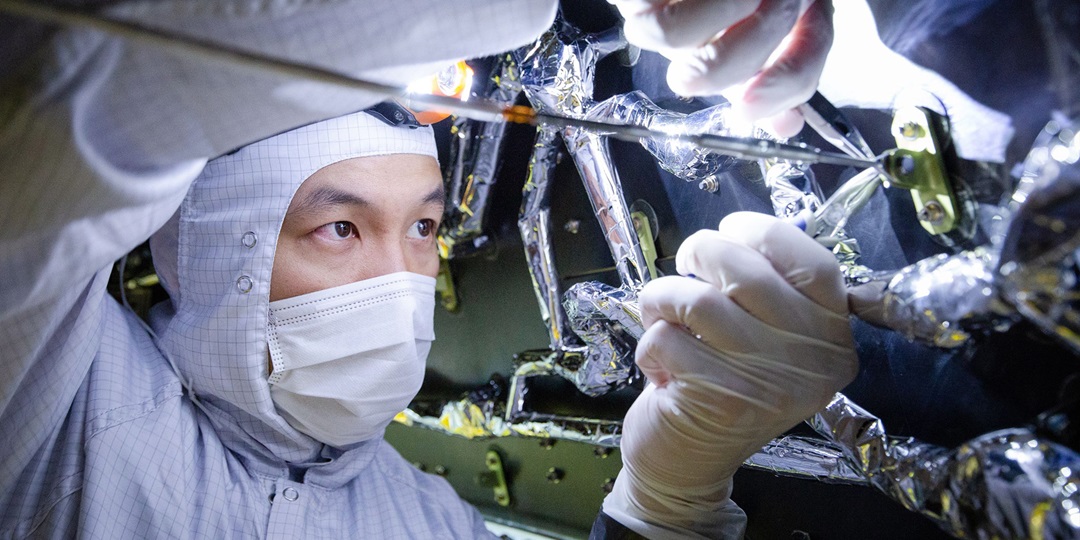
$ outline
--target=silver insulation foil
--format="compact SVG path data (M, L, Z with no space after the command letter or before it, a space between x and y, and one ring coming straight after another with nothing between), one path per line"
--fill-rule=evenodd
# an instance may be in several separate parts
M764 181L770 192L770 199L776 216L783 219L793 218L804 211L816 212L822 203L821 191L811 171L807 167L784 161L776 162L767 161L763 163Z
M492 240L484 231L491 190L495 182L501 149L507 123L484 122L460 117L455 119L451 131L450 158L444 172L448 194L448 207L438 238L440 254L444 260L465 257L493 249ZM474 85L473 96L511 105L521 90L516 64L508 54L496 60L489 78L481 85Z
M624 199L620 181L611 159L606 138L595 133L575 128L566 128L563 133L564 141L581 177L591 204L607 243L621 281L624 285L638 289L652 278L631 217L629 208Z
M707 133L737 135L731 128L730 104L724 103L689 114L677 113L660 108L639 90L614 96L591 107L588 113L589 119L600 119L625 124L636 125L672 134ZM640 142L656 159L662 168L675 176L689 182L699 182L711 178L732 167L736 162L735 158L680 141L645 138ZM764 134L759 130L752 130L757 135Z
M571 287L564 296L564 305L574 333L586 344L582 365L572 372L558 371L572 382L584 393L591 396L598 396L625 386L635 378L638 372L634 363L634 354L637 342L644 332L635 289L627 286L616 288L597 282L582 282Z
M1080 533L1080 455L1066 447L1040 439L1027 429L1010 429L984 434L953 449L888 436L881 421L838 393L829 405L809 422L816 431L839 446L846 461L875 487L907 508L928 517L946 531L959 538L1032 538L1055 539L1076 538Z
M528 174L523 190L523 199L518 221L518 227L523 243L526 259L543 320L548 330L550 346L554 351L577 346L578 342L573 337L568 320L560 302L561 290L555 262L550 223L550 198L558 152L556 144L557 129L543 124L538 128L535 142L529 163Z
M1025 317L1072 349L1076 354L1080 354L1080 276L1077 265L1080 242L1080 121L1059 116L1047 125L1037 139L1025 162L1022 181L1012 198L1010 207L1013 211L1001 246L1000 259L996 272L996 282L1000 296Z
M576 321L568 317L560 302L560 288L550 230L550 187L557 153L556 136L560 134L579 172L624 287L620 295L631 295L652 277L625 200L617 173L611 161L606 139L596 134L574 128L559 131L547 125L540 125L530 162L529 177L525 185L519 224L528 264L543 317L548 328L552 355L551 370L568 379L584 394L596 396L629 384L636 374L633 362L634 342L630 341L617 322L602 324L593 316ZM534 45L515 51L514 58L519 66L522 87L531 103L538 110L571 117L586 117L597 103L592 99L595 64L600 58L627 46L618 28L600 34L585 34L559 20ZM585 329L585 333L571 334L570 325Z
M917 340L944 348L953 348L967 343L973 332L1005 329L1013 322L1009 315L1013 310L999 300L994 285L993 269L997 260L992 249L980 248L953 255L942 254L922 260L901 270L890 282L884 296L883 315L885 325L899 332L910 340Z

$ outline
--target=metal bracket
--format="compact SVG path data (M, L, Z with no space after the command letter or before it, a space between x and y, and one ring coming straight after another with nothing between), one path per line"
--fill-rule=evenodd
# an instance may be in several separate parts
M457 312L460 306L459 300L450 267L449 262L446 258L440 258L440 264L439 271L436 277L436 291L439 297L441 306L449 312L453 313Z
M510 496L501 457L495 449L490 449L486 452L485 463L489 472L481 473L477 476L476 480L478 484L492 488L494 493L494 499L499 506L508 507L510 504Z
M649 276L655 279L658 275L655 263L658 256L655 244L655 237L658 232L655 213L651 207L643 201L636 201L631 208L631 219L640 244L641 250L649 271Z
M958 198L946 167L947 119L926 108L911 106L897 109L894 114L892 129L898 149L890 151L885 158L885 167L892 177L890 183L898 187L910 190L919 222L926 231L935 236L945 235L960 227L964 217L961 213L965 211Z

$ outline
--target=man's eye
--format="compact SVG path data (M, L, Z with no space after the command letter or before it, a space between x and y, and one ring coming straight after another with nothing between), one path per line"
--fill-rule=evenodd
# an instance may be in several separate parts
M414 223L410 228L408 236L412 238L427 238L434 234L436 227L434 220L428 219L421 219Z
M345 221L339 221L327 224L320 227L315 231L319 234L332 240L344 240L353 237L358 236L355 227L352 223Z

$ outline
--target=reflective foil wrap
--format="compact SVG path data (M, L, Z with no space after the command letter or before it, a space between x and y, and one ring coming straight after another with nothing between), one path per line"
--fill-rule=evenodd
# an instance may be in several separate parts
M638 340L644 331L635 291L628 287L615 288L600 282L582 282L571 287L564 296L564 304L572 329L587 346L580 364L573 372L559 372L577 385L580 391L591 396L598 396L627 385L639 375L634 363L634 352Z
M572 117L582 117L594 103L593 96L595 67L598 60L613 52L626 47L627 43L622 36L620 27L614 27L608 31L595 34L586 34L565 22L560 16L556 19L552 27L533 44L513 52L520 69L521 82L533 107L542 112L550 112Z
M990 249L980 248L950 256L943 254L922 260L901 270L890 282L885 292L883 310L884 324L910 339L923 341L939 347L950 348L960 346L967 342L973 332L1007 328L1010 321L1005 315L1012 311L999 301L994 288L993 273L996 258Z
M768 162L763 166L765 183L769 190L774 213L778 217L783 219L792 218L804 211L815 212L820 207L822 199L820 189L811 171L807 168L801 167L793 163L780 161L774 163Z
M591 132L574 128L568 128L563 132L566 146L576 165L614 261L616 270L623 284L637 289L652 278L630 215L629 207L624 200L620 181L611 160L606 138Z
M554 351L578 345L574 339L561 304L561 292L555 263L550 224L550 193L558 152L556 144L557 129L545 125L539 127L529 164L528 175L523 190L523 199L518 221L518 225L524 247L526 259L543 320L548 329L550 345Z
M909 509L927 517L958 538L1074 538L1080 535L1080 455L1066 447L1040 439L1028 430L1012 429L988 433L950 450L910 439L889 438L880 420L838 393L829 405L810 421L814 429L840 447L846 460L874 486Z
M484 231L491 189L495 182L503 139L507 124L482 122L465 118L456 118L451 131L450 158L444 171L448 194L448 207L438 238L438 244L441 257L447 259L466 257L493 249L492 240ZM474 85L473 96L511 105L521 89L516 65L510 55L498 59L492 67L491 75L483 85Z
M583 394L597 396L626 385L633 376L633 353L637 339L626 333L619 321L600 322L601 311L579 322L586 342L584 346L568 331L568 321L559 300L559 279L554 262L554 251L550 234L550 183L557 153L555 137L560 134L581 177L626 293L631 295L652 277L623 195L620 181L610 158L606 137L576 128L566 128L560 132L547 125L540 125L530 164L530 172L524 191L519 226L541 311L549 330L551 350L550 370L572 382ZM516 51L514 57L520 67L520 79L527 97L537 110L572 117L590 117L598 104L592 99L595 64L601 58L627 45L618 28L598 34L586 34L558 19L550 30L533 45Z
M881 179L877 172L871 168L861 172L845 182L833 192L831 196L814 211L814 228L813 235L817 238L845 238L844 228L852 215L859 209L863 207L881 185Z
M1077 268L1078 252L1080 245L1080 122L1059 117L1047 125L1037 139L1025 162L1022 182L1014 194L1010 205L1013 211L1001 248L1000 263L996 271L999 294L1023 316L1080 354L1080 275Z
M677 113L660 108L639 90L614 96L590 108L588 118L641 126L672 134L685 134L708 133L727 135L741 134L730 128L733 124L729 104L724 103L689 114ZM661 167L677 177L687 181L700 182L717 175L732 167L736 161L733 157L683 142L645 138L640 142L657 160ZM751 128L745 128L755 136L764 136L764 132Z
M831 484L841 484L864 485L870 483L853 466L844 459L843 451L831 442L816 438L796 436L783 436L767 443L763 448L745 461L743 467L770 472L778 475L810 479Z
M531 401L531 382L548 377L557 377L552 374L553 353L548 350L535 353L523 353L524 359L509 382L503 376L495 375L485 384L455 400L441 401L414 401L410 407L396 416L395 421L408 426L418 426L469 439L515 436L561 439L601 446L617 447L621 431L621 421L537 412Z

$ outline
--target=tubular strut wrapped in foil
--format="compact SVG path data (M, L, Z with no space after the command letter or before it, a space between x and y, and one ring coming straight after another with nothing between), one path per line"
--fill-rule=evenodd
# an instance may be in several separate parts
M899 440L888 437L880 420L838 393L830 404L812 419L811 425L821 434L839 445L847 461L874 486L909 509L927 516L946 531L960 538L1074 538L1080 534L1080 455L1066 447L1040 439L1026 429L1010 429L985 434L951 450L909 439Z
M604 328L587 321L568 321L559 300L559 282L554 263L554 252L550 236L550 181L556 154L554 129L541 124L530 163L530 175L525 187L519 227L538 300L548 328L553 354L550 369L572 381L584 394L599 395L628 384L635 374L632 345L627 346L625 338L596 332ZM523 88L534 108L567 116L582 117L596 104L591 100L596 60L627 46L618 29L598 34L584 34L558 19L551 29L533 45L515 52ZM595 134L568 127L560 133L578 169L625 288L618 294L633 299L638 288L651 278L616 172L610 161L606 140ZM586 343L581 344L566 331L571 327L592 329L579 337Z
M483 229L490 198L490 191L495 181L506 124L476 121L468 118L456 118L451 131L450 159L445 172L450 204L438 238L440 254L444 259L465 257L492 249L491 241ZM507 55L497 60L487 81L474 95L509 105L521 90L514 61Z

